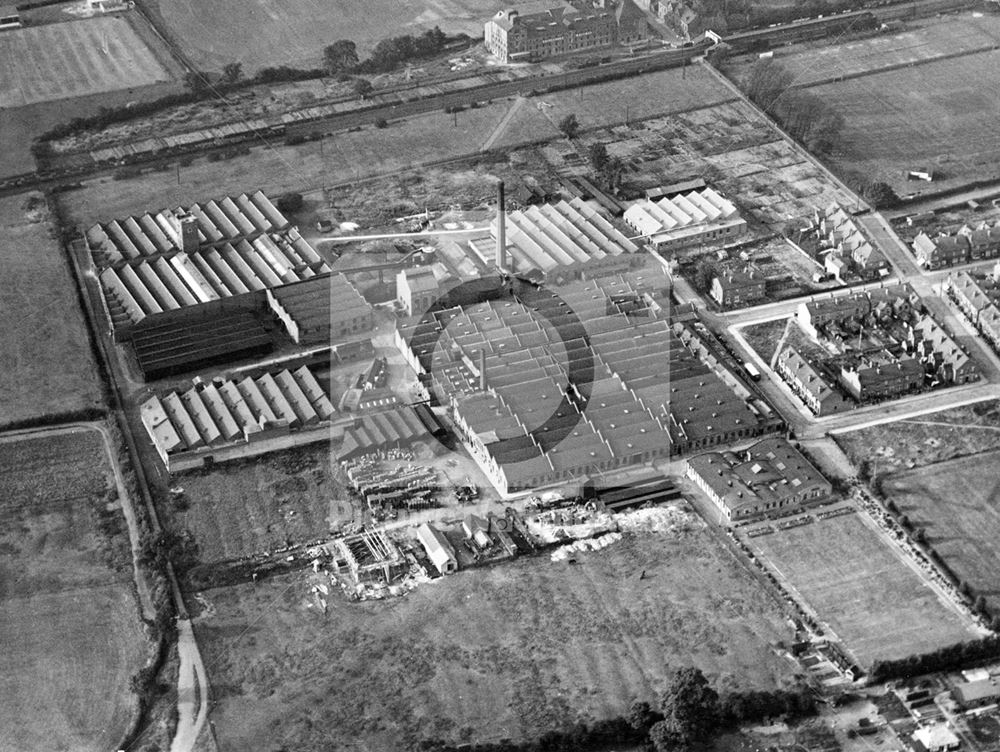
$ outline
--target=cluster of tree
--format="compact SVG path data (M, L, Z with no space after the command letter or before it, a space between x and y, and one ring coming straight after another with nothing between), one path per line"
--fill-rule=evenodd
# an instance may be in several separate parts
M694 279L694 285L696 290L702 293L709 293L713 279L718 275L718 267L711 259L703 258L698 263L695 270Z
M562 118L558 124L558 128L567 138L572 139L579 133L580 125L575 114L571 113Z
M404 35L383 40L377 44L368 58L362 61L359 57L356 44L350 40L338 40L324 49L324 63L329 74L381 73L390 71L409 61L432 57L442 52L448 43L448 37L438 26L419 35Z
M923 654L895 660L878 660L871 666L870 679L873 684L893 679L912 677L934 672L955 670L974 664L995 660L1000 656L1000 635L991 634L980 639L956 644Z
M700 32L707 28L722 33L786 23L805 18L815 18L821 15L830 15L841 11L853 9L857 3L853 0L800 0L794 4L776 5L772 6L753 2L749 0L695 0L691 5L700 18L695 31Z
M835 145L844 124L844 118L820 97L807 91L792 88L795 76L772 58L757 60L743 84L748 97L775 119L791 136L815 153L824 154L830 152Z
M604 143L596 143L589 146L588 155L590 164L599 182L611 193L617 193L621 186L625 166L620 157L609 155Z
M519 743L507 740L493 743L462 745L462 750L469 752L580 752L591 749L602 749L610 745L636 745L645 743L657 752L678 752L710 742L719 733L743 723L750 723L780 716L795 718L813 715L816 709L811 691L806 686L793 690L754 691L718 694L698 668L685 668L675 672L656 709L649 702L634 701L625 716L598 722L591 725L579 724L567 730L548 732L537 739ZM456 748L439 742L427 741L419 746L427 752L453 752Z
M33 150L37 158L47 156L46 142L89 130L103 128L116 123L124 122L171 107L189 104L255 85L316 79L333 74L364 73L377 73L392 70L405 61L429 57L442 51L449 40L439 28L435 28L418 36L407 35L380 41L369 59L360 62L354 42L342 39L324 49L324 68L296 68L288 66L263 67L253 77L245 77L240 63L234 62L224 66L221 77L216 80L202 71L190 71L184 76L185 92L169 95L157 99L114 108L102 107L97 114L89 117L79 117L53 127L39 137ZM355 92L362 96L371 91L370 82L355 84ZM366 84L369 88L359 91Z

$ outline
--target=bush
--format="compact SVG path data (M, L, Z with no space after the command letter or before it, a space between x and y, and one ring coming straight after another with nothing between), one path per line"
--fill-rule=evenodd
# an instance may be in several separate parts
M374 126L379 129L383 129L388 127L388 121L383 118L379 118L374 122Z
M293 192L284 195L279 198L276 205L277 209L284 213L294 213L298 211L304 206L304 199L302 194Z

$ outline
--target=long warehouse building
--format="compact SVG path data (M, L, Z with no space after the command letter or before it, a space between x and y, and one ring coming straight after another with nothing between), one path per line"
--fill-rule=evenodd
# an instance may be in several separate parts
M578 196L571 200L509 212L505 215L506 256L512 272L523 274L537 270L549 284L564 284L578 279L625 272L635 265L632 255L641 249L616 228L611 222ZM491 223L492 240L486 238L470 241L471 250L485 263L494 262L498 223L496 217Z
M318 427L334 418L335 410L327 395L307 365L293 371L286 369L276 373L265 372L255 377L247 376L240 379L217 379L210 382L194 381L190 387L150 397L140 407L141 419L158 453L168 470L186 455L200 465L207 453L240 444L247 444L293 431Z
M152 316L239 295L262 291L331 272L329 266L262 192L214 201L95 225L86 234L87 245L98 268L108 314L117 337L129 334L132 326Z

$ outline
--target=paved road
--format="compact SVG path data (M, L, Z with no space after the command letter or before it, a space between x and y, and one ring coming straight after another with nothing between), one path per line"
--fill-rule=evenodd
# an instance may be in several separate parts
M171 743L170 752L191 752L205 724L209 707L207 676L189 619L178 619L178 650L180 661L178 680L178 721L175 735Z

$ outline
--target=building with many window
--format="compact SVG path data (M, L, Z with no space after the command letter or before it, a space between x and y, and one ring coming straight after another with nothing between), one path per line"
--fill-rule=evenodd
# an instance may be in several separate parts
M645 13L631 0L618 0L612 3L599 0L589 7L582 4L557 7L541 12L523 15L512 9L501 10L486 23L484 30L485 45L492 54L503 62L526 62L619 45L633 45L645 42L648 37Z
M686 475L714 502L729 521L733 522L795 513L805 505L818 503L829 499L832 493L832 485L799 451L784 439L769 437L740 452L712 452L688 458Z

